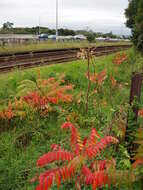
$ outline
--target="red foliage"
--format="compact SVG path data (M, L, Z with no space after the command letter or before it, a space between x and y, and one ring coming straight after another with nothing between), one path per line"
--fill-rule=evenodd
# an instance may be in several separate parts
M138 111L138 115L142 117L143 117L143 109L141 109Z
M119 54L115 56L113 60L113 64L120 66L118 65L120 65L128 59L128 58L127 54L123 53L121 54Z
M101 71L101 72L97 74L98 73L93 73L95 74L90 73L90 81L95 82L93 83L98 83L98 85L102 85L106 78L107 78L107 74L106 70L105 70ZM86 74L87 79L88 78L88 74Z
M49 152L41 157L37 162L37 166L41 167L45 166L45 165L55 161L59 161L60 160L65 161L69 161L73 159L74 155L72 153L64 151L65 150L59 150L55 152Z
M48 102L54 104L58 104L58 99L54 97L47 97Z
M52 144L51 146L51 150L54 151L56 151L61 150L61 146L56 144Z
M29 105L30 105L37 108L43 108L47 106L47 104L59 104L60 102L65 103L73 102L72 101L72 96L71 94L67 94L67 91L73 89L73 86L71 85L60 86L60 83L55 80L55 78L51 77L53 78L45 79L39 79L41 80L37 82L37 85L39 85L39 87L37 91L31 92L27 94L29 95L24 96L23 100ZM49 89L49 91L45 90L46 88L47 85ZM41 86L42 84L42 88ZM40 88L40 92L39 90Z
M15 116L25 117L26 115L25 108L29 107L34 109L32 110L37 111L38 111L40 115L40 116L44 117L48 115L48 113L52 111L53 109L52 105L58 105L61 103L71 103L73 99L72 94L68 93L70 92L68 91L73 89L73 85L69 84L70 85L64 85L63 82L64 84L63 76L60 76L57 80L53 77L46 79L41 79L40 76L40 71L38 74L38 79L35 80L37 81L33 81L25 80L21 82L18 89L19 89L18 96L20 96L20 98L19 99L15 98L11 104L5 109L1 111L0 112L0 119L6 119L10 120L11 119Z
M50 81L51 84L51 82L55 82L55 78L53 77L51 77L47 79L42 79L42 84L44 85L48 85Z
M88 143L88 147L96 145L97 141L101 138L97 132L95 128L93 128L87 142L85 143Z
M96 190L97 187L102 187L103 185L110 184L110 180L107 173L103 170L100 170L93 173L89 168L85 166L85 167L82 168L82 173L85 179L85 184L88 185L92 185L92 189L95 190Z
M66 167L66 166L61 168L51 169L49 172L49 170L41 174L40 173L39 180L39 184L36 188L36 190L47 190L51 187L54 182L56 183L58 187L60 186L61 182L62 179L64 181L70 179L73 175L75 173L74 168L70 167Z
M97 76L97 80L99 85L101 85L107 77L107 75L106 70L104 70L100 72Z
M56 183L58 187L60 186L61 182L70 179L74 177L78 174L75 184L76 184L77 189L81 190L80 185L80 181L86 185L91 185L93 189L96 189L97 187L101 187L106 184L110 184L110 175L108 175L109 163L108 161L104 160L96 160L93 164L92 162L90 168L86 166L86 161L89 165L89 163L94 160L90 158L92 157L96 157L97 153L98 154L111 143L116 143L119 141L113 137L108 136L101 139L101 138L94 127L92 130L90 136L83 141L81 140L79 132L73 124L69 122L67 122L62 124L62 129L70 129L71 131L71 145L73 152L69 152L61 149L60 145L54 144L52 146L53 152L49 152L41 157L39 159L37 162L37 166L41 167L45 167L48 164L59 161L65 162L63 167L58 167L54 169L50 169L40 174L38 181L39 181L39 185L37 186L36 190L47 190L51 187L53 183ZM33 182L37 178L34 178L34 180L32 179ZM111 166L115 164L110 164L110 168ZM66 162L68 166L65 166Z
M116 86L117 82L112 75L111 77L110 75L110 78L112 85L113 88Z
M71 146L73 150L75 153L76 154L78 155L80 151L81 151L83 147L83 143L80 139L80 134L79 134L77 129L75 127L71 122L67 122L63 124L62 124L61 128L64 129L68 129L68 127L71 131Z
M96 74L94 73L95 74L89 73L89 77L90 81L95 82L96 82ZM88 78L88 73L85 74L86 78Z
M47 98L45 97L40 97L40 95L36 92L31 92L33 93L29 93L28 95L23 98L26 103L35 107L41 107L45 106L48 102Z
M132 166L134 170L138 165L143 165L143 157L139 159L138 159L134 162Z
M12 119L15 115L15 113L13 112L11 103L9 103L8 108L6 110L0 111L0 118L3 119L8 119L8 120Z
M106 136L108 137L105 137L95 144L97 145L95 147L94 144L92 146L88 146L86 149L86 153L89 157L93 157L94 155L94 157L98 155L96 154L99 154L102 150L106 148L106 146L112 143L116 144L117 142L118 144L118 140L115 138L110 136Z

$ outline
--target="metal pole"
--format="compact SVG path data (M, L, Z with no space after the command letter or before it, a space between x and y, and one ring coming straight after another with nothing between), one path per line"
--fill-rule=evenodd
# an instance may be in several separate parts
M56 40L58 40L58 0L56 0Z
M39 26L38 33L40 36L40 15L39 18Z

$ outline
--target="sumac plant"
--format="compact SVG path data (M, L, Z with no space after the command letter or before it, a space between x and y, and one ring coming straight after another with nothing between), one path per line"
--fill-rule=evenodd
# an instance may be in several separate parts
M107 73L106 70L103 70L99 73L93 73L95 74L90 73L90 75L89 80L93 82L99 84L97 85L102 85L107 77Z
M12 109L12 106L10 101L7 108L2 110L1 112L0 110L0 120L6 120L4 119L8 120L11 120L15 115Z
M114 57L113 61L113 65L114 64L118 66L125 62L126 60L127 62L128 57L126 53L120 53L122 54L118 54Z
M73 89L73 85L69 84L65 85L64 77L63 75L56 78L52 77L48 78L49 79L44 79L39 76L37 79L29 80L24 80L20 82L17 88L17 92L16 96L13 101L9 103L7 107L1 111L0 112L0 119L7 120L12 119L12 118L17 116L21 116L21 113L26 116L26 110L29 109L35 111L39 111L37 112L41 114L39 115L46 117L49 112L53 111L53 105L59 105L67 103L71 103L73 99L73 96L70 91Z
M38 181L39 183L36 188L36 190L49 190L52 185L56 184L59 189L61 183L71 180L75 180L75 184L77 189L81 189L83 185L91 185L93 190L94 190L105 185L110 185L113 177L112 173L113 173L112 169L114 169L115 163L114 159L108 160L101 160L101 152L109 145L118 143L117 139L111 136L107 136L103 138L100 137L95 128L92 129L89 137L82 140L78 131L76 127L70 122L66 122L60 127L63 129L71 129L71 140L70 145L71 151L67 151L59 145L52 145L52 151L45 154L38 159L37 164L38 168L46 168L49 166L50 169L48 169L42 173L41 173L39 177L35 177L30 181L33 182ZM52 164L55 162L55 165ZM55 168L52 168L53 165Z
M91 86L92 86L91 82L96 84L96 86L102 86L102 85L107 77L107 73L106 70L102 70L100 73L96 73L95 70L95 66L94 53L89 47L86 51L86 49L80 49L82 50L78 53L77 57L83 59L83 60L87 60L87 73L84 75L87 77L88 81L87 91L86 98L86 113L88 113L89 105L89 97L90 97L92 93L91 92ZM92 73L90 72L91 68L92 65L94 72L95 73Z
M57 78L51 77L47 79L42 79L40 76L38 79L34 80L26 80L22 81L18 87L18 96L23 96L24 101L31 105L35 107L42 107L49 103L51 104L66 103L72 102L72 96L68 91L73 89L73 85L69 84L67 85L63 84L65 83L64 79L64 75L62 75Z

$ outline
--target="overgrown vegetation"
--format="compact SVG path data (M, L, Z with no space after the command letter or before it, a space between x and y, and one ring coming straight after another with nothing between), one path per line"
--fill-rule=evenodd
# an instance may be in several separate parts
M75 179L77 180L77 189L90 189L90 186L85 187L84 184L88 185L92 185L93 189L100 186L104 189L114 189L114 184L116 184L116 189L127 189L142 190L142 165L136 165L142 161L142 146L137 150L138 154L135 157L136 163L132 166L130 162L130 157L128 153L124 142L128 112L130 108L129 103L130 84L131 74L133 70L141 69L142 58L136 60L132 50L128 52L94 59L92 53L80 52L80 56L83 60L73 62L69 64L54 65L49 67L42 67L40 69L32 69L25 71L15 71L9 74L0 76L0 151L0 171L2 175L0 175L0 189L7 190L33 190L38 184L29 184L37 179L39 173L43 173L46 169L51 172L47 173L47 178L43 178L42 174L40 176L40 184L45 184L47 189L52 185L51 189L57 189L56 183L60 189L75 189ZM141 100L139 104L140 109L139 114L140 115L137 126L137 132L139 127L142 128L143 122L142 114L143 104L143 92ZM108 144L108 140L114 139L114 142L120 141L117 145L111 147L100 154L96 154ZM111 164L117 177L116 183L109 174L109 181L105 175L107 170L112 171ZM68 133L64 132L60 127L65 128L70 128L72 131L72 142L70 147ZM65 166L69 167L73 164L76 170L68 172ZM54 152L54 158L53 153L40 157L51 150L51 144ZM38 166L45 166L39 170L35 164L39 156ZM129 175L129 170L131 172L134 167L133 177ZM73 178L69 181L64 181L71 176ZM66 149L68 153L72 149L72 153L64 154ZM63 170L53 170L53 168L60 168ZM105 136L112 136L110 139ZM84 160L85 152L87 157ZM89 63L86 62L89 57ZM60 162L50 163L54 161ZM116 169L115 166L115 159L116 161ZM82 171L83 166L86 166ZM83 141L80 139L87 139Z

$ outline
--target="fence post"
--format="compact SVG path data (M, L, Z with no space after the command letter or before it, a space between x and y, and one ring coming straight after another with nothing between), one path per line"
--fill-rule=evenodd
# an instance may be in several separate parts
M131 119L131 127L129 123L130 118L130 114L128 115L127 124L126 130L125 141L127 144L127 149L131 157L131 162L133 161L132 158L133 158L133 154L137 147L137 145L133 142L134 140L133 141L134 137L133 134L132 134L135 129L136 128L133 128L137 126L138 112L138 107L139 106L133 105L133 103L136 97L138 102L140 101L141 91L143 77L143 73L135 73L135 71L132 75L131 83L130 98L129 103L131 107L132 105L132 108L134 115Z
M141 92L142 83L143 75L142 73L133 73L132 76L131 86L130 97L130 104L131 106L133 102L135 98L136 96L138 101L140 100ZM138 109L137 107L133 107L133 111L135 115L135 119L137 122L138 114Z

